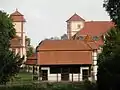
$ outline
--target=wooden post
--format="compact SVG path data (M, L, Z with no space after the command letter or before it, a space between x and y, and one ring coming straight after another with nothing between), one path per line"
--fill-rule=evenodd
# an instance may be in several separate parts
M72 73L72 83L73 81L73 71Z
M78 73L78 83L80 80L80 73Z
M57 73L57 83L58 81L58 71Z

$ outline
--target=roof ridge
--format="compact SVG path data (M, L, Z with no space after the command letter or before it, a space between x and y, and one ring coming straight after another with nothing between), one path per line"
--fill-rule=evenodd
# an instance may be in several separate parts
M75 13L73 13L75 14L71 16L66 22L73 21L79 21L80 20L85 21L82 17ZM72 21L72 19L73 19L73 20Z

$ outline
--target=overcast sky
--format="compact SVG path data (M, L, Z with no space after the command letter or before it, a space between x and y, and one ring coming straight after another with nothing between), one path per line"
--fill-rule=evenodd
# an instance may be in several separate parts
M26 35L31 38L31 44L35 46L38 45L39 42L44 39L47 38L54 36L60 36L67 32L66 27L66 23L65 21L69 18L75 13L76 13L82 17L86 20L109 20L109 17L105 11L106 10L102 7L103 3L103 0L0 0L0 9L5 11L6 12L10 13L14 12L16 8L23 14L27 22L26 21L25 27Z

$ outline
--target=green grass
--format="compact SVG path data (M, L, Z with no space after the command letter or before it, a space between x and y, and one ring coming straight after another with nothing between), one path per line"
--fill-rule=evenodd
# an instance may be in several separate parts
M18 74L14 79L7 83L9 85L10 83L10 85L23 84L29 84L33 82L32 77L32 73L22 72L18 73Z
M21 72L16 76L19 78L23 81L32 81L32 73L22 72Z

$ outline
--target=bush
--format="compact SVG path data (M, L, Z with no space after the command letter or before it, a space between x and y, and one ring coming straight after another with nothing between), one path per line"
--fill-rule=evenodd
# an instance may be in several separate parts
M68 83L64 82L59 83L61 82L57 83L58 82L53 83L41 82L37 84L25 85L18 85L14 86L16 85L12 86L2 86L1 85L0 90L97 90L96 84L89 81L85 81L83 82L73 82L75 83L71 82Z

